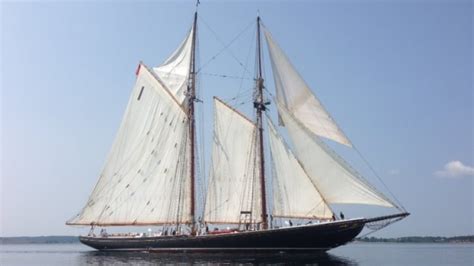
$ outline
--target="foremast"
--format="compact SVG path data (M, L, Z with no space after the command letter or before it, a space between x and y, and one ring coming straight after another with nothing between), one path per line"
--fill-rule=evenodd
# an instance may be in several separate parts
M256 64L257 62L256 71L256 80L254 107L256 111L256 122L258 130L257 133L258 151L257 160L259 164L259 176L261 192L261 201L262 229L268 229L267 214L266 200L265 177L265 165L264 156L263 133L263 112L265 112L266 108L263 95L264 81L262 74L262 55L261 53L262 49L261 45L260 26L260 18L261 17L257 16L257 57Z
M195 142L195 106L194 106L196 98L196 67L195 69L196 61L196 42L197 20L197 9L194 14L193 27L192 43L188 85L187 98L189 125L190 147L190 165L191 195L190 199L191 229L191 234L195 235L196 231L195 220L195 157L195 151L196 147Z

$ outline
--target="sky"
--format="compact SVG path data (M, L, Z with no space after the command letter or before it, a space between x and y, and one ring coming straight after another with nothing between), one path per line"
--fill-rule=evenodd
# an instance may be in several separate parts
M204 135L202 156L209 157L212 128L212 95L223 98L252 117L250 101L254 66L256 12L300 73L337 122L394 195L411 214L408 218L378 232L374 236L392 237L415 235L441 235L446 236L474 234L474 104L473 71L473 5L471 1L394 1L389 0L343 1L201 1L199 8L198 31L200 76L199 90L202 101L199 131ZM156 66L165 60L184 38L191 25L195 6L193 1L51 1L15 2L1 1L1 10L1 86L1 125L0 236L73 235L84 233L89 229L65 226L65 221L79 212L96 182L118 127L135 79L135 70L140 59L149 66ZM329 143L383 192L389 193L355 151ZM339 206L349 218L365 212L373 214L379 211L356 206ZM274 93L269 58L265 47L264 56L266 89ZM270 111L275 117L275 105L270 105ZM223 79L215 75L231 76Z

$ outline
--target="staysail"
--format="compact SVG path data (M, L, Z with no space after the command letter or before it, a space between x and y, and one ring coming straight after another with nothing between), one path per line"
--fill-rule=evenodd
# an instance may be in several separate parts
M188 117L184 110L163 82L148 68L141 63L135 86L132 91L126 111L117 135L103 170L95 187L86 205L78 215L66 223L72 225L133 225L183 223L191 222L190 211L190 174Z
M277 132L269 117L267 117L267 121L269 134L269 140L272 160L272 164L274 169L273 180L273 217L280 217L303 218L322 219L328 219L332 218L333 213L320 194L317 188L293 154L287 146L282 138Z
M360 204L377 205L387 207L396 207L392 202L374 188L367 183L327 146L304 125L297 119L281 104L277 102L278 110L287 129L294 146L296 156L303 166L308 175L312 180L327 203Z
M204 217L204 221L210 223L239 223L242 219L242 212L251 214L252 223L257 223L261 221L261 213L260 184L258 178L259 169L256 159L256 125L251 121L215 97L214 102L215 111L214 114L214 131L211 167L209 177L207 196L205 204Z
M190 69L190 65L192 57L192 39L194 28L191 29L186 37L180 45L164 63L157 67L154 67L153 70L164 83L167 87L174 95L181 105L186 97L186 95Z
M339 128L320 102L312 92L309 87L294 67L283 51L273 39L271 33L265 28L265 35L270 55L276 91L277 99L295 117L303 123L309 130L315 134L332 140L348 146L352 146L350 142L343 132Z

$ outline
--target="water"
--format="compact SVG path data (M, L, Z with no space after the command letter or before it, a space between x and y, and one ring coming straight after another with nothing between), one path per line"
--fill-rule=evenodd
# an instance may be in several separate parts
M238 254L229 255L225 254L160 254L138 253L110 253L98 252L80 244L56 244L16 245L0 245L0 265L84 265L88 264L95 265L137 265L178 264L182 265L191 264L199 265L220 264L236 264L240 265L287 264L299 265L303 264L324 265L435 265L474 265L474 244L399 244L377 243L353 243L322 254L301 254L297 255L279 254L264 255Z

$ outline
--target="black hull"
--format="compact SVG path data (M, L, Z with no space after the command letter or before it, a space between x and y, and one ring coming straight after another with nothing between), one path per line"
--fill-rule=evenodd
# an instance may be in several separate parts
M366 219L354 219L348 220L283 228L267 230L232 233L215 235L187 236L169 236L130 238L107 237L79 237L82 243L98 250L119 251L139 251L162 252L240 252L244 251L259 252L275 251L294 252L325 251L345 244L353 240L361 231L366 223Z

